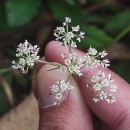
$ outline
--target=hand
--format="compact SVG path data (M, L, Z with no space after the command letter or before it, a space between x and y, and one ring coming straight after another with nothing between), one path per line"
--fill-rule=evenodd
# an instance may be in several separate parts
M47 71L53 67L49 65L43 65L43 67L40 63L38 68L39 70L37 76L37 83L34 88L34 92L39 103L40 116L39 129L40 130L94 130L92 115L93 112L97 117L101 119L101 123L99 123L100 130L130 130L130 85L125 81L113 72L108 69L103 68L96 68L89 70L85 67L82 69L83 73L88 75L91 76L93 75L100 69L106 73L111 73L115 82L115 83L118 87L118 89L116 93L115 92L116 102L112 104L109 104L104 101L101 101L97 103L95 103L92 99L94 95L91 90L91 87L86 88L88 87L86 85L88 81L84 78L72 77L70 81L71 85L73 85L74 89L66 94L64 96L64 100L60 105L52 106L48 106L53 104L54 100L54 99L53 95L50 95L50 90L49 86L51 86L58 80L62 79L66 79L68 73L64 73L59 70ZM63 59L61 58L61 54L63 53L68 54L68 48L64 47L61 47L59 43L55 41L51 41L47 46L45 50L45 58L47 61L51 61L56 62L63 64ZM84 55L84 52L82 52L76 49L71 49L80 56ZM47 106L49 107L44 107Z

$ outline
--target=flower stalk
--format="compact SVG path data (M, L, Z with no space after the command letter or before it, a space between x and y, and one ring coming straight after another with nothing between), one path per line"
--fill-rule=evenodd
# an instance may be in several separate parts
M38 62L40 63L47 64L58 67L59 69L61 66L61 64L53 62L50 62L42 60L38 60L35 62L39 63Z

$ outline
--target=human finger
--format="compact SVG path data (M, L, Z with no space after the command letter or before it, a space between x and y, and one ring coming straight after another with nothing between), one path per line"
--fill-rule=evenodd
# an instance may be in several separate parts
M105 122L115 130L118 129L122 130L124 128L129 128L130 130L130 123L129 125L130 117L130 101L129 103L130 97L130 88L129 84L116 74L108 69L104 68L97 68L89 69L86 67L84 67L82 71L85 75L86 74L91 77L96 74L99 70L101 70L107 75L110 73L112 76L116 85L118 86L118 89L116 93L115 92L116 101L115 103L111 105L106 103L107 102L102 101L96 104L92 100L94 93L92 93L92 91L91 87L87 88L86 85L89 82L85 79L83 78L79 78L76 80L79 80L80 88L87 103L93 112ZM61 54L63 53L67 55L69 55L69 52L67 47L60 46L59 42L55 41L51 41L47 46L45 52L45 56L48 61L58 62L62 64L64 63L63 59L61 58ZM86 54L77 49L72 49L73 52L80 56L84 56Z
M62 102L58 105L52 105L55 101L55 97L52 93L52 95L50 95L50 86L51 86L56 83L56 81L62 80L64 79L65 81L68 75L67 73L62 73L62 72L58 70L48 71L46 70L52 69L52 66L48 65L44 65L39 71L37 75L37 83L35 90L37 89L37 98L39 103L40 117L39 129L42 130L55 130L53 129L62 130L85 130L83 129L93 130L91 115L89 110L85 103L80 91L77 83L73 77L71 77L70 81L72 86L74 86L74 87L73 91L69 91L65 94L63 96Z

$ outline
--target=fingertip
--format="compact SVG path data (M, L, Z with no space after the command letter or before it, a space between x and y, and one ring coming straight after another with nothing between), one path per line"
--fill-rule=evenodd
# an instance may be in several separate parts
M61 54L59 53L63 52L61 53L66 53L66 48L65 50L63 46L61 46L61 42L57 41L52 41L48 43L45 49L45 56L47 61L55 62L53 61L60 63L62 63Z
M44 52L47 57L49 57L47 56L51 53L52 54L51 52L54 47L54 49L57 48L60 43L61 42L55 41L50 41L47 45ZM38 72L42 67L44 64L39 62L36 64L36 70L37 74ZM46 60L44 55L40 60L46 61L44 60Z
M93 129L91 115L89 110L85 103L78 87L78 85L74 78L72 77L70 80L71 85L75 88L74 89L69 91L69 93L64 93L65 98L63 99L59 105L54 106L53 104L55 100L54 95L50 95L51 90L49 86L51 86L56 83L56 81L62 80L66 80L68 75L68 73L63 73L59 70L47 71L46 70L50 69L54 66L48 65L44 65L40 70L38 73L37 80L38 78L38 87L37 85L38 93L38 99L40 107L40 128L41 130L46 128L47 129L54 129L55 127L63 130L70 129L77 129L75 128L83 129L85 128L91 130ZM51 124L51 128L50 125L47 124ZM50 107L45 107L48 106ZM79 121L80 118L80 123ZM60 120L60 124L59 122Z
M47 45L45 49L45 55L47 58L49 54L50 56L50 52L52 55L51 51L52 53L54 49L56 51L59 46L60 48L60 42L58 41L53 41L55 40L51 41L47 44Z
M63 60L61 56L61 54L65 54L67 57L70 53L69 54L69 50L67 46L62 46L61 42L57 41L52 41L48 43L45 49L45 56L46 60L53 62L58 62L59 63L64 64ZM73 50L71 51L79 55L80 56L86 55L85 54L85 53L75 48L70 48Z

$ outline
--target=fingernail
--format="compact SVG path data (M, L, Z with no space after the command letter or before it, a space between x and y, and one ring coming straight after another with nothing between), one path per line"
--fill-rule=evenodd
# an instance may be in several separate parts
M55 101L56 103L55 95L51 92L51 88L50 88L54 83L55 85L57 81L63 79L61 78L65 77L63 73L61 74L62 73L58 70L50 71L45 71L49 68L47 67L45 67L41 69L38 74L38 98L39 106L42 107L46 107L54 105ZM68 93L68 91L66 91L65 95L64 93L62 98L60 102L60 103L67 99ZM56 75L58 76L55 76Z
M61 103L67 99L68 92L67 92L64 94L63 95L61 100L59 100L61 101L57 103L57 101L54 94L50 94L50 90L51 91L49 88L47 92L47 89L43 89L43 92L40 92L39 95L38 99L39 103L39 106L42 107L47 107L55 105L60 105L60 103Z

